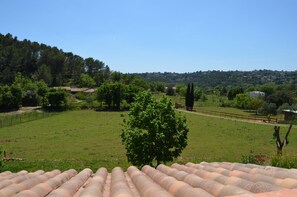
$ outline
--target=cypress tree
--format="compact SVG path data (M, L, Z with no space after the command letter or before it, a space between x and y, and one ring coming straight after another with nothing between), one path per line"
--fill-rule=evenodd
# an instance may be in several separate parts
M186 109L187 110L189 110L190 104L190 84L188 84L187 88L185 101Z
M191 111L192 109L193 111L194 101L194 86L192 82L191 86L190 95L190 103L189 101L190 105L191 106L189 106Z

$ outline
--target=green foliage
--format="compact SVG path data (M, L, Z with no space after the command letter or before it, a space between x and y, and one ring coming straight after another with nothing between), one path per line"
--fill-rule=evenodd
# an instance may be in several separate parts
M151 82L149 83L150 89L153 93L155 91L160 92L164 92L165 88L165 87L164 83L160 82Z
M256 157L253 151L250 151L250 153L251 154L243 155L242 154L241 163L246 164L256 164L261 165L261 164L257 158Z
M201 98L202 94L202 90L199 88L195 88L194 91L194 100L197 101Z
M2 168L4 167L3 164L3 150L1 146L0 147L0 172L2 172Z
M297 71L282 71L260 70L255 70L253 71L206 71L202 72L202 71L190 73L172 73L168 72L162 73L158 72L152 73L142 73L137 75L151 82L154 81L158 81L170 84L177 84L181 82L185 84L193 82L196 85L203 88L220 86L223 87L230 87L239 86L244 87L248 84L255 86L262 86L268 84L287 84L285 83L297 84L297 79L296 77ZM268 91L264 90L265 86L262 90L261 88L260 91L263 91L269 95Z
M120 104L123 99L124 95L124 85L120 83L108 83L106 82L100 86L97 90L97 100L100 102L104 101L108 106L108 107L110 110L112 106L115 109L119 110L120 108Z
M272 103L269 103L265 102L258 110L258 114L263 115L268 115L266 116L275 115L276 113L277 108L276 104Z
M166 95L170 96L174 96L175 94L175 92L172 85L169 85L166 90Z
M268 85L264 85L260 87L260 91L265 92L266 97L274 93L275 93L276 89L275 91L275 86L273 85L266 84Z
M6 151L8 157L24 158L24 161L14 161L6 162L2 170L9 170L13 172L18 172L24 169L28 171L35 171L41 169L48 171L56 168L61 170L66 170L72 168L79 170L88 166L94 171L98 169L98 166L105 166L109 171L114 167L119 166L125 169L130 165L127 160L125 148L122 144L119 136L121 132L121 113L126 117L127 112L98 112L91 110L81 110L77 111L70 111L60 112L53 116L10 126L0 128L0 136L2 149ZM172 162L184 163L191 162L198 163L205 161L210 162L214 161L235 162L241 162L242 155L248 154L252 146L255 155L261 154L270 155L275 155L275 142L272 138L272 126L259 124L236 121L204 116L192 113L181 113L186 116L189 129L188 138L188 144L179 157ZM297 128L293 127L290 134L291 138L290 146L286 147L285 151L285 155L296 155L297 145L294 139L297 139ZM242 112L241 110L230 108L235 111ZM228 110L224 108L223 111Z
M73 82L79 85L79 79L81 74L87 74L93 78L98 86L99 85L108 79L110 75L109 67L99 60L95 60L92 58L83 59L82 57L70 53L66 53L56 47L48 46L44 44L40 44L36 42L32 42L26 39L20 42L16 37L14 37L10 34L4 35L0 34L0 84L11 84L19 71L24 76L37 80L43 80L48 86L59 86L66 82Z
M193 111L194 101L194 87L193 82L191 86L190 84L190 82L187 87L186 96L185 101L186 109L191 111L192 109Z
M297 111L297 104L295 104L291 105L287 103L284 103L280 106L279 107L277 110L277 113L280 114L284 111L282 110L290 110Z
M80 81L79 83L80 87L88 87L90 88L95 86L96 84L95 80L87 74L82 73L80 76Z
M189 130L186 124L186 119L179 114L176 113L169 98L163 97L159 100L154 99L151 93L146 91L136 96L135 101L130 108L129 119L124 121L124 127L121 135L122 141L126 148L128 161L137 166L142 166L149 163L150 165L163 163L171 161L181 154L182 150L187 146L187 134Z
M4 86L0 86L0 111L6 111L17 110L19 109L21 105L22 95L22 90L20 86L16 84L14 84L10 86L6 85Z
M270 159L270 165L272 166L284 168L289 168L287 169L293 168L297 168L297 157L296 155L292 155L292 156L287 155L285 156L275 156Z
M53 80L52 77L51 71L50 67L45 64L42 64L38 69L36 75L37 75L37 79L40 80L44 81L47 85L51 85Z
M293 104L293 97L292 93L284 90L280 90L282 91L278 91L272 94L266 98L266 102L271 103L275 103L277 108L282 105L282 104L287 103L291 105Z
M186 97L187 87L187 86L183 84L180 84L176 85L176 92L182 97Z
M56 89L52 88L47 94L46 96L48 104L49 105L45 106L51 109L65 109L67 106L67 94L65 90L61 89Z
M236 96L238 94L244 93L244 91L242 87L238 86L234 87L233 87L229 90L227 95L228 99L229 100L233 100Z
M234 101L236 107L240 108L241 109L251 109L251 105L253 98L250 97L250 95L241 93L239 94L237 94Z

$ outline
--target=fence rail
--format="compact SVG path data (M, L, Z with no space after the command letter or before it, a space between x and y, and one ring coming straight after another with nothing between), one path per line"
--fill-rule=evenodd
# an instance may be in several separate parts
M249 116L245 115L237 114L226 112L215 111L211 110L207 110L195 107L193 110L206 114L215 115L225 117L240 119L251 120L265 122L274 123L278 123L278 119L276 118L271 118L263 116L255 117L257 116Z
M51 116L57 113L51 112L40 112L32 111L34 112L29 112L18 114L10 115L0 116L0 128L14 125L26 122L35 120L40 119Z

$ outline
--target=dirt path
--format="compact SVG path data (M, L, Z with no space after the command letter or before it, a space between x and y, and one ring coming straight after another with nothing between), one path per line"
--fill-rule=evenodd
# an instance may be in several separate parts
M250 120L240 119L228 117L225 117L216 115L212 115L199 112L188 111L179 109L176 110L178 111L187 113L191 113L192 114L204 116L216 118L225 119L233 121L243 122L255 124L265 125L278 126L285 127L289 127L289 125L287 124L282 124L268 123L260 121Z

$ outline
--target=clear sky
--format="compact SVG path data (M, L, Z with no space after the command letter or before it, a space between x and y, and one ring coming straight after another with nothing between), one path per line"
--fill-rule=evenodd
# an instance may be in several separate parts
M90 57L103 61L113 70L124 72L187 72L211 70L241 70L245 71L259 69L286 70L297 70L297 0L0 0L0 34L10 33L22 40L27 39L58 47L66 52L72 52L85 58Z

